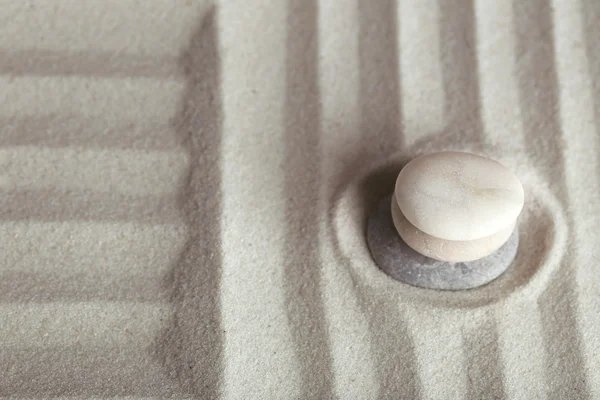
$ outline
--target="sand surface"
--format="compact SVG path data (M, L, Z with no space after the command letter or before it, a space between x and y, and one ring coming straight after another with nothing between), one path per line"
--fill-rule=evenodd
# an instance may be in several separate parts
M600 3L596 0L467 1L457 0L230 0L221 2L140 0L0 1L0 398L386 399L600 399L600 91ZM379 198L390 193L400 165L415 155L438 150L470 151L495 158L514 170L524 184L526 204L519 221L520 249L511 271L484 288L460 293L425 291L392 281L371 261L365 241L365 221Z

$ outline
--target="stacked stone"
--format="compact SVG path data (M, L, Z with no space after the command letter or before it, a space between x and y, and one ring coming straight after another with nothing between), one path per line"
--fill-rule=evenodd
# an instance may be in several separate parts
M474 154L458 152L441 152L421 156L414 159L402 169L397 179L391 203L391 209L394 225L404 242L418 253L437 260L456 263L478 260L489 255L501 247L511 236L515 228L517 219L524 205L524 190L516 175L499 162Z

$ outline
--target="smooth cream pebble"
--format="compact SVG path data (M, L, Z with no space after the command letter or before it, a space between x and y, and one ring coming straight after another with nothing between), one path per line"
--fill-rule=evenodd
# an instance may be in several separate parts
M503 165L498 162L475 154L459 152L439 152L418 157L409 162L401 171L396 181L395 194L401 212L411 224L428 235L441 239L466 241L484 238L501 232L505 233L513 226L524 205L524 190L517 176Z

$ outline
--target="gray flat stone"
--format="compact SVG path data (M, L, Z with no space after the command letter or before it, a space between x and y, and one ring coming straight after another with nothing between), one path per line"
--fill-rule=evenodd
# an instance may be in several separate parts
M409 247L400 237L394 226L391 213L391 194L382 199L369 218L367 230L367 240L372 257L381 270L393 278L400 281L417 287L444 290L456 290L471 289L487 284L501 275L512 263L516 255L519 242L518 230L516 229L506 243L495 252L488 256L475 261L455 263L445 262L432 259L420 254Z

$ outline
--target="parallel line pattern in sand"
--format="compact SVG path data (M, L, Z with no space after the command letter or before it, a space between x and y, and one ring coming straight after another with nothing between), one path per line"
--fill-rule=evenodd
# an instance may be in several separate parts
M322 176L320 153L321 141L321 98L319 85L318 52L319 45L318 0L287 0L286 61L286 84L284 114L284 128L285 142L282 149L285 159L284 170L285 220L282 224L286 230L284 242L285 254L283 264L287 316L296 355L298 359L302 383L301 398L332 398L334 390L332 364L323 303L322 269L317 267L321 262L319 250L319 215L323 213L319 199Z
M80 190L73 190L61 188L36 188L30 189L12 188L8 185L4 188L0 188L0 221L44 221L48 222L59 221L91 221L102 222L135 221L141 224L175 225L184 218L179 206L179 196L175 193L170 193L155 195L134 195L115 191L98 192L84 188Z
M57 3L53 10L42 4L8 3L3 5L3 30L20 30L41 18L34 35L20 34L19 47L3 42L0 65L0 81L3 88L0 135L1 192L2 212L0 231L3 261L0 266L1 294L0 391L1 396L44 397L66 396L97 397L128 396L188 397L193 391L172 376L157 344L171 320L172 309L165 283L189 236L182 219L179 192L191 161L174 132L173 120L178 114L183 87L176 58L192 24L173 26L168 15L196 19L198 12L170 7L123 14L128 8L141 6L133 1L115 2L112 8L94 1L69 7ZM72 42L62 41L63 47L45 46L44 21L57 21L45 38L52 38L81 18L67 18L68 12L85 12L86 18L117 22L118 29L129 29L126 19L146 20L155 33L162 27L170 30L159 45L148 35L139 36L140 40L120 42L119 47L89 49L90 40L81 35ZM108 36L98 34L99 44ZM40 34L32 44L26 40ZM154 54L165 45L162 55Z
M404 141L407 146L412 144L424 134L429 134L441 131L445 124L445 104L446 98L443 86L439 27L440 9L438 0L413 1L409 0L398 0L396 16L398 25L399 49L398 53L400 73L400 92L402 108L402 128Z
M516 78L517 68L515 24L515 11L509 2L490 2L486 0L475 0L475 17L477 36L478 72L480 84L481 112L482 123L486 139L491 147L496 146L500 147L501 151L509 153L523 151L524 145L523 128L521 112L519 105L519 86Z
M0 361L2 381L0 388L0 395L14 399L17 395L23 398L36 399L46 399L64 396L83 398L109 398L123 396L157 396L161 398L187 398L155 360L151 349L141 348L132 343L128 346L119 346L111 348L106 346L94 347L79 345L37 348L25 347L16 349L0 348Z
M133 117L149 124L165 124L176 115L185 85L179 78L166 80L142 77L128 77L122 78L75 76L11 76L1 75L0 82L3 92L0 98L0 118L18 118L60 115L78 115L84 118L92 118L101 121L108 126L117 123L121 125L130 121Z
M142 348L151 346L168 312L165 304L96 301L87 303L75 303L9 304L0 306L0 318L4 321L0 328L0 334L3 339L0 348L5 349L56 347L73 345L92 348L120 348L127 344Z
M144 56L178 57L185 48L199 18L206 12L209 1L199 1L175 0L171 2L156 1L150 6L143 0L90 0L74 3L63 0L52 2L16 2L9 0L1 0L0 26L5 34L0 35L0 48L30 49L35 48L52 51L111 52L117 57L122 53Z
M222 60L223 110L224 114L222 152L223 188L222 237L223 266L220 293L224 338L224 370L222 392L225 399L252 398L302 398L303 372L288 316L285 258L286 216L285 169L286 129L285 122L287 13L286 3L276 0L261 0L260 3L223 3L218 12L221 30L221 48L225 49ZM270 30L254 29L256 19L262 17L270 22ZM240 15L240 6L244 12L236 27L227 22ZM264 75L269 77L269 85L260 87ZM246 46L234 46L240 41L245 41ZM255 89L239 91L239 87Z
M360 163L382 158L403 147L404 141L401 129L401 85L398 53L399 33L397 22L397 0L390 1L358 2L358 83L359 119L358 123L360 138L344 160L347 165L339 165L342 172L356 173L361 170ZM350 293L356 297L361 311L365 317L368 330L360 335L370 339L370 346L377 385L377 398L382 399L394 397L414 398L418 393L418 383L416 377L414 349L408 330L397 305L380 298L378 294L358 283ZM333 153L333 157L345 155Z
M600 396L598 317L597 255L588 244L595 241L599 210L592 196L599 191L600 53L600 6L592 0L493 3L480 0L441 0L437 2L329 0L248 3L224 2L207 15L205 4L185 1L147 5L135 0L50 5L0 1L0 86L4 88L0 106L0 321L0 396L42 397L309 398L350 398L357 392L368 398L590 398ZM414 308L368 285L339 262L324 234L332 186L360 171L361 163L380 159L396 150L441 145L483 151L494 145L531 161L568 211L573 235L561 267L543 295L481 313Z
M171 269L167 279L161 281L170 297L172 312L167 328L157 340L157 354L169 376L176 381L185 393L197 398L218 398L221 392L222 374L224 363L222 355L225 338L225 331L222 321L221 300L220 295L223 267L222 201L223 191L222 177L223 109L223 96L221 86L221 56L218 34L220 24L213 7L203 15L189 42L189 47L181 57L181 64L187 83L181 109L174 122L177 138L188 152L191 166L181 193L180 206L189 235L178 260L170 265Z
M445 399L450 398L465 399L469 390L464 350L463 333L457 323L450 323L453 317L434 312L422 314L416 310L404 315L406 322L406 331L401 331L404 335L409 334L412 338L416 372L420 385L419 399ZM398 333L393 330L388 334L391 336ZM402 368L401 359L397 368Z
M525 135L522 112L519 102L519 91L517 49L517 36L515 32L515 10L511 2L490 2L486 0L476 0L475 5L475 13L478 34L477 49L479 60L479 71L481 90L481 115L487 143L494 149L494 154L501 155L511 169L521 161L513 155L525 152ZM490 315L484 317L488 321L488 334L497 336L492 357L488 357L489 362L483 361L483 365L495 368L488 374L493 374L494 378L484 376L482 386L501 381L502 391L493 394L494 398L524 399L543 398L547 389L544 375L545 363L545 351L542 345L542 331L539 310L535 301L527 301L507 307L499 307ZM480 349L481 357L489 356L484 349ZM472 397L477 398L476 387Z
M449 146L456 146L456 142L468 143L472 150L476 152L482 151L486 140L482 122L480 98L480 87L478 69L477 36L475 16L475 0L439 0L440 14L439 26L441 69L445 99L444 103L445 117L444 136L437 140Z
M53 189L66 191L85 190L131 195L161 195L175 192L180 187L182 178L189 168L189 155L182 151L161 152L118 149L94 149L67 147L57 149L39 148L34 146L0 147L0 166L5 183L1 186L22 189Z
M521 304L510 309L503 309L497 310L496 321L499 338L500 366L504 384L506 397L510 399L525 399L544 398L547 388L545 379L546 355L542 340L542 326L540 313L537 304L534 302Z
M3 221L0 225L0 253L4 256L0 269L0 300L5 303L62 302L69 303L104 300L149 302L167 299L160 284L173 264L178 260L187 236L186 227L181 224L160 225L155 222L143 224L138 221L126 222L121 221L107 222L83 219L79 221L41 222L33 220L23 221ZM52 237L54 241L48 241L47 237ZM61 219L64 215L56 217Z
M117 78L130 77L140 77L166 79L175 77L179 74L176 59L167 57L163 58L132 54L116 54L107 51L94 53L87 51L53 51L39 48L23 49L0 48L0 74L16 76L68 76L73 75Z
M560 119L561 105L559 100L560 82L558 78L556 59L563 56L557 53L555 38L556 23L571 17L557 12L549 2L535 0L527 3L513 1L515 11L518 54L520 61L518 73L520 86L520 102L523 114L526 151L528 156L537 161L537 166L545 179L551 185L557 197L568 211L571 206L565 169L568 163L576 162L575 158L567 161L563 143L570 138L562 128ZM565 255L559 270L538 300L542 326L542 337L546 355L545 359L544 380L547 386L546 396L550 399L584 398L588 390L584 378L584 363L580 341L581 333L577 324L575 283L573 250L563 249ZM570 217L569 228L573 232L574 221Z
M597 186L599 182L600 167L597 156L600 152L600 142L597 137L600 133L600 36L599 32L600 12L600 2L592 0L582 0L583 38L586 44L587 57L589 65L588 73L592 81L591 98L594 107L595 127L595 136L592 132L591 136L596 138L593 145L586 148L586 158L583 162L588 169L590 175L595 177L596 190L592 186L589 190L597 195L600 191ZM599 291L594 274L597 270L596 266L600 259L597 251L597 247L593 247L593 254L590 258L592 267L587 267L583 265L578 268L578 282L584 294L581 298L582 306L578 312L581 319L581 328L587 365L588 380L592 396L600 397L600 382L599 371L595 363L600 357L600 342L596 331L597 317L600 313L600 303L597 295ZM586 209L585 220L592 228L581 230L586 233L597 234L596 228L600 223L600 213L597 207L600 203L597 196L595 204L592 197L591 206L596 208ZM587 181L580 187L589 187ZM586 174L577 174L581 178L586 177ZM578 207L584 206L578 203Z
M5 117L0 119L0 146L32 146L58 148L70 146L75 147L120 149L166 151L180 150L184 144L174 133L175 128L169 120L160 122L143 120L115 121L108 123L101 118L93 118L75 114L52 114L50 115L37 115L21 117Z
M463 342L465 357L464 361L468 385L466 398L473 400L485 398L493 398L501 399L506 397L504 382L504 372L502 368L499 346L500 347L496 320L494 315L476 315L476 321L466 328L463 332Z
M344 131L344 141L337 140L334 135L322 134L320 148L322 177L319 208L327 211L335 186L329 184L337 175L344 161L328 155L335 152L351 157L360 151L361 133L359 128L360 108L359 36L355 29L359 19L358 3L362 0L324 1L319 8L319 85L322 102L320 129L322 133L338 130ZM336 260L334 251L328 243L328 220L320 220L321 232L320 249L323 285L323 304L327 321L327 329L331 352L335 396L340 399L356 397L373 399L377 398L380 390L371 338L368 327L368 316L363 313L355 290L351 290L352 280L349 274L339 274L345 267Z
M598 300L599 286L593 274L600 260L600 253L597 248L600 238L597 232L600 219L600 141L600 128L595 117L594 84L591 77L591 65L586 54L584 22L582 1L572 2L564 2L554 1L555 23L554 38L556 45L556 62L559 85L560 119L564 137L568 139L581 136L581 140L565 140L564 149L566 159L577 159L579 164L565 163L565 180L569 201L569 210L573 219L572 247L574 251L572 266L566 266L574 269L575 305L573 310L578 332L577 339L582 363L580 367L585 377L580 387L575 387L578 396L596 398L600 395L600 373L598 366L600 355L600 340L595 332L599 320L600 301ZM555 18L562 15L566 17Z

